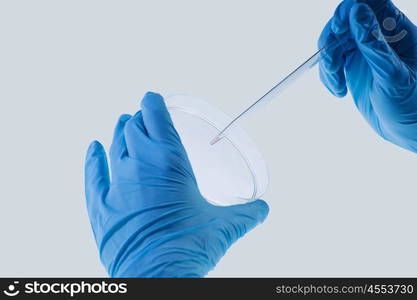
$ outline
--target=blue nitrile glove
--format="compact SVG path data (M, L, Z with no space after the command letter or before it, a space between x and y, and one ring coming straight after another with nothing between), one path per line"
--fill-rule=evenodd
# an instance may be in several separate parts
M341 3L332 19L327 24L319 40L320 49L337 39L341 43L336 47L330 48L325 54L320 63L320 72L321 78L326 87L337 97L344 97L349 89L357 107L367 121L378 134L387 140L406 149L417 152L417 90L416 86L417 64L417 28L405 15L398 10L390 0L346 0Z
M147 93L142 102L142 110L133 116L127 115L121 116L115 129L114 138L110 151L111 175L110 179L105 151L99 142L93 142L88 149L85 168L85 184L88 213L102 262L111 277L202 277L211 270L234 242L264 220L268 213L268 206L262 199L248 204L225 207L218 207L207 202L200 193L186 152L174 127L162 97L153 93Z

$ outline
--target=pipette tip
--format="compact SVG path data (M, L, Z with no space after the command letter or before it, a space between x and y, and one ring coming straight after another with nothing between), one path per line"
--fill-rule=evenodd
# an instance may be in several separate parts
M213 139L212 141L211 139L210 145L212 145L212 146L216 144L218 142L223 139L224 136L222 135L218 135L214 138Z

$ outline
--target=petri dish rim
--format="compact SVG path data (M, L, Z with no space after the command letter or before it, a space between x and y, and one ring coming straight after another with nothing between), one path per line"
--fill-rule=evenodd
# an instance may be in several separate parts
M252 180L252 194L250 198L238 197L243 201L248 202L253 201L261 197L266 191L269 184L269 171L263 157L255 144L242 128L235 126L232 132L224 137L224 138L235 150L244 162ZM179 111L188 114L197 118L204 122L211 127L217 132L220 132L223 128L222 126L232 119L216 107L203 100L202 99L185 94L175 94L166 97L166 103L169 111ZM242 141L240 143L235 141L237 139L242 140L251 147L251 151L256 153L261 162L264 173L264 177L263 188L257 173L248 154L241 150L238 144L243 144ZM192 106L197 102L201 105L203 105L216 116L211 116L218 120L211 120L210 116L208 117L204 116L200 109L196 109ZM181 97L182 98L186 98L194 103L180 104L176 103L176 99ZM217 124L221 117L221 124ZM209 198L207 200L211 202Z

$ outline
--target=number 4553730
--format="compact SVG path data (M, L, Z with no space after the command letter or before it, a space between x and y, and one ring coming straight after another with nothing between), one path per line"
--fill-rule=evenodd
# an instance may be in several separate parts
M383 284L385 285L371 285L367 288L366 292L370 294L413 294L414 290L414 286L412 285L404 285L396 284L392 285L388 284L387 285Z

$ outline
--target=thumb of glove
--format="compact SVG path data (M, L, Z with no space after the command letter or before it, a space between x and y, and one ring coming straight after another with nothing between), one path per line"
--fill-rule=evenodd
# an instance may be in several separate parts
M250 203L225 207L224 209L228 210L228 220L230 237L230 241L233 242L243 236L252 229L265 220L269 212L269 206L265 201L261 200L257 200Z

